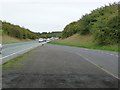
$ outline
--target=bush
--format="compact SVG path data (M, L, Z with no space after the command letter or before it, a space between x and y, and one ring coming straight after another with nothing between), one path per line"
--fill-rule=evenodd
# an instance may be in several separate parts
M36 34L28 29L21 27L18 25L14 25L10 23L6 22L2 22L2 25L3 33L8 35L9 36L14 37L20 39L34 39L38 38Z
M98 8L95 10L94 10L89 14L84 15L81 19L75 22L70 23L70 24L65 27L63 32L62 33L62 38L66 38L76 33L78 33L84 35L89 34L93 34L95 39L95 41L96 43L101 45L114 44L118 43L119 39L118 35L120 34L120 27L118 26L119 22L118 24L118 18L119 18L118 15L118 4L116 3L113 4L108 5L110 6L106 6L104 7Z

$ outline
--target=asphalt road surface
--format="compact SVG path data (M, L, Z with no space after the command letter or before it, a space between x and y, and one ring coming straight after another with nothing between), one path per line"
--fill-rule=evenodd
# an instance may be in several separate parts
M118 88L118 79L116 78L110 73L99 67L95 64L94 60L99 61L99 60L104 61L104 58L109 59L109 61L113 61L114 58L116 62L117 55L116 53L108 52L109 53L114 55L102 54L101 51L91 50L89 53L89 50L82 49L78 48L63 46L47 44L43 46L39 46L33 50L28 53L27 53L22 57L20 57L20 59L17 64L13 64L13 65L6 68L5 66L3 69L3 80L2 82L3 88ZM88 53L83 56L83 54L86 52ZM98 60L97 60L97 56L100 59ZM92 58L89 58L89 54ZM106 61L107 63L107 59L104 63L105 65ZM115 66L113 66L112 66L108 68L111 68ZM90 61L87 60L90 59ZM94 63L92 63L90 62L94 62ZM103 64L103 63L101 63L99 64ZM113 64L114 65L114 61Z
M37 42L39 41L31 41L29 42L16 43L12 44L4 44L2 48L3 48L2 51L2 57L0 57L1 60L2 58L2 63L5 63L11 59L15 58L15 57L19 56L19 55L24 53L40 45L41 44Z
M64 46L56 45L52 46L54 45L48 45L53 49L61 50L63 51L73 53L78 55L82 57L86 60L90 62L98 67L99 67L109 73L115 77L118 77L118 62L119 64L118 59L118 54L117 52L113 52L100 50L96 50L81 48L72 47Z

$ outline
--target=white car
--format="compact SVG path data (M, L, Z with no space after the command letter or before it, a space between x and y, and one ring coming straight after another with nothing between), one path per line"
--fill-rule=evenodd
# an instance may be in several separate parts
M38 43L41 43L45 40L42 38L41 37L38 41L40 42Z
M0 55L2 52L2 44L0 44Z
M50 38L48 38L47 37L46 42L50 42Z

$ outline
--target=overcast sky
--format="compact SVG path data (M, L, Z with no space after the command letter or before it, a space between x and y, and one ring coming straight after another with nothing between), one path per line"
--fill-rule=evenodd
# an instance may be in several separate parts
M89 13L93 10L97 8L106 5L104 4L108 5L110 3L117 2L120 0L0 0L0 19L3 21L7 21L11 23L16 24L29 29L32 31L37 32L45 32L58 31L62 31L66 25L73 21L75 21L81 18L81 16L85 14L85 13Z

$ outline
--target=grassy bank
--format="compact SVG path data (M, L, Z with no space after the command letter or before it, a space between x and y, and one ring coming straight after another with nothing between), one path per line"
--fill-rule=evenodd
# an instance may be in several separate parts
M1 38L0 36L1 39L0 40L2 40L2 44L6 44L15 43L23 42L30 41L29 39L19 39L5 35L4 34Z
M118 45L110 45L104 46L96 45L94 41L93 43L94 39L93 41L93 36L91 35L87 35L81 36L77 34L74 35L70 37L65 39L61 39L49 42L51 44L56 44L60 45L71 46L85 48L93 49L104 50L113 51L118 52Z

